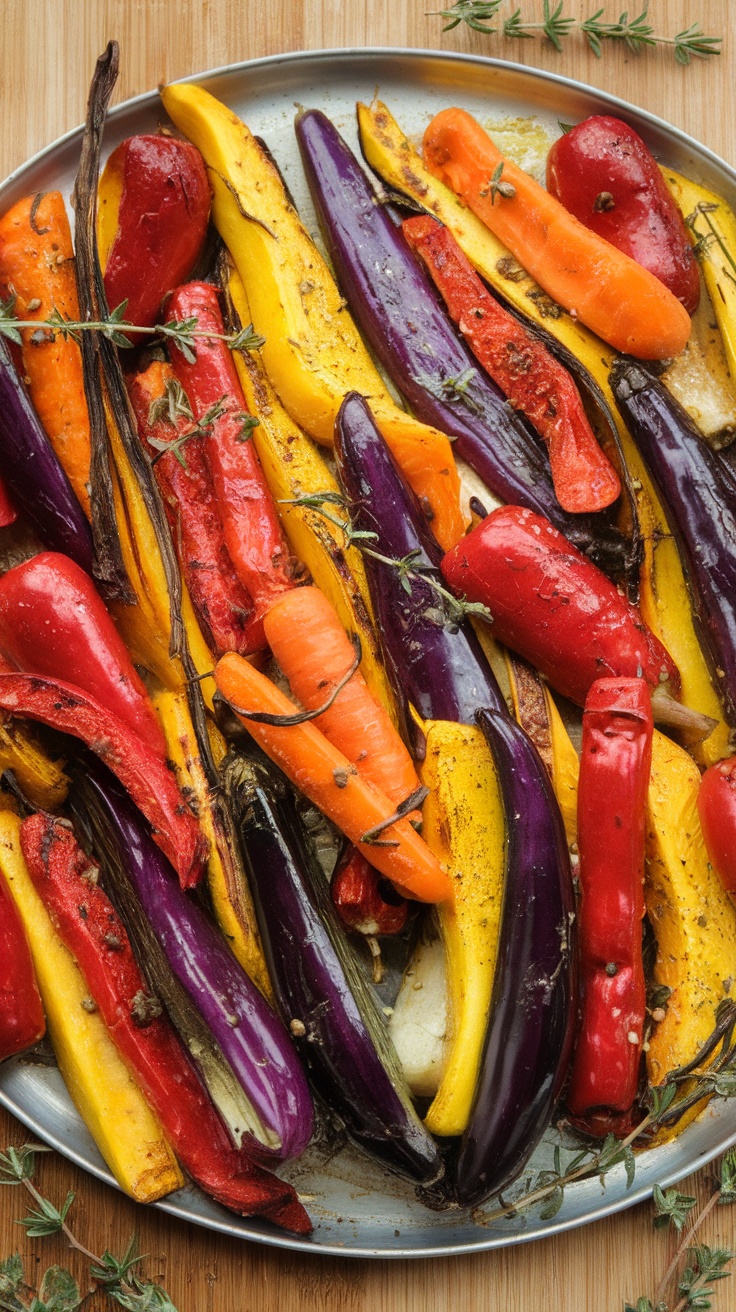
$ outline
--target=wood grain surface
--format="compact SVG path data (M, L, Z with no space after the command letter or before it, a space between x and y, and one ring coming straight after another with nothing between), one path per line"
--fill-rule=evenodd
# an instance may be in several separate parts
M723 56L680 68L666 50L636 58L624 49L611 48L597 61L580 37L569 40L562 55L540 40L520 42L485 37L463 28L442 36L440 18L425 15L428 0L0 0L0 177L82 119L87 87L96 57L111 36L119 40L122 52L121 100L162 82L229 62L298 49L372 45L436 47L498 56L557 71L617 94L677 124L736 165L736 125L733 92L736 69L736 4L731 0L650 0L649 13L659 30L670 35L698 19L707 32L724 36ZM43 1157L38 1174L43 1191L57 1201L75 1190L74 1229L90 1249L122 1251L131 1233L136 1231L150 1277L161 1278L180 1312L444 1312L508 1309L512 1312L620 1312L624 1300L653 1294L672 1252L672 1239L652 1227L650 1204L556 1238L485 1255L410 1262L378 1262L306 1257L226 1239L136 1206L61 1159ZM0 1189L0 1257L19 1248L31 1273L52 1261L66 1261L65 1245L55 1239L31 1244L13 1222L25 1204L17 1189ZM736 1211L717 1208L702 1233L705 1243L734 1243ZM0 1112L0 1145L24 1142L24 1128ZM736 1312L736 1280L719 1286L715 1306L722 1312ZM591 13L604 0L567 1L566 12ZM709 1192L707 1170L689 1182L688 1191L705 1198ZM542 12L542 0L518 0L525 17ZM617 18L623 0L607 0L607 17ZM82 1279L85 1266L72 1255L69 1263Z

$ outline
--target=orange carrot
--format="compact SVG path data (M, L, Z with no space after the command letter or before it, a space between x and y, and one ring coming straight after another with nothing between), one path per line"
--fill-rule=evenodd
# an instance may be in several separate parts
M306 709L314 710L327 701L335 687L348 672L355 659L355 651L332 604L318 588L311 586L295 589L279 598L263 619L266 638L295 695ZM357 768L362 776L384 792L394 804L400 803L419 788L419 781L408 751L388 715L371 694L359 669L350 678L329 709L312 722Z
M243 721L252 737L298 788L353 842L375 868L418 900L429 902L445 901L453 895L450 881L432 852L406 819L396 820L371 841L360 840L391 817L395 808L387 796L357 772L356 768L310 721L288 727L261 724L246 717L251 712L280 716L298 714L298 707L246 660L230 652L219 661L214 672L218 690Z
M0 286L16 298L15 313L22 320L47 320L56 309L65 318L79 320L71 231L62 195L56 191L37 194L20 200L0 220ZM76 341L57 332L53 340L33 341L34 329L23 329L22 361L31 398L42 424L84 510L89 515L90 429L83 383L81 353Z
M655 276L578 221L530 176L503 156L477 121L464 110L453 108L437 113L424 134L424 157L428 168L442 181L452 188L511 252L540 285L555 300L617 350L646 359L665 359L680 354L690 334L690 318L681 303Z

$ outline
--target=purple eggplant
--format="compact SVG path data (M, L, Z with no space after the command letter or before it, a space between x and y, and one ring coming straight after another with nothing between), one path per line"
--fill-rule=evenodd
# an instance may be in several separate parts
M689 416L661 383L637 364L621 361L611 373L611 384L619 407L660 494L670 528L678 544L693 597L695 615L711 669L716 692L724 698L730 722L736 727L736 489L732 472L721 455L710 448Z
M45 433L15 368L6 342L0 338L0 459L3 475L16 501L35 528L44 546L71 557L87 574L92 574L93 556L92 535L86 518L63 469Z
M329 897L326 880L306 839L289 787L271 764L235 756L225 772L227 791L240 818L243 846L269 970L281 1015L289 1026L317 1090L339 1114L352 1138L382 1162L424 1184L435 1181L443 1169L437 1147L415 1112L384 1019L357 965Z
M507 868L490 1022L485 1040L480 1074L469 1124L462 1138L456 1166L456 1199L462 1206L476 1206L517 1178L547 1126L564 1081L572 1043L574 983L571 938L573 923L573 890L567 845L562 820L547 772L533 744L515 721L494 711L482 710L476 715L496 761L508 831Z
M516 412L493 381L486 375L452 324L428 276L385 206L381 205L365 173L329 119L321 111L309 110L297 116L296 133L318 219L344 295L360 328L382 366L418 417L454 438L455 449L500 500L525 506L550 519L567 537L606 567L623 566L628 547L609 515L572 515L562 510L555 496L545 446L523 416Z
M335 451L340 479L347 497L352 521L358 530L374 534L363 556L379 634L389 676L404 716L404 728L412 734L412 722L408 707L410 702L422 718L473 723L476 710L487 705L505 713L506 703L469 622L457 623L440 593L429 582L443 583L438 566L442 555L414 493L409 489L375 423L365 400L357 393L349 393L342 404L336 424ZM397 562L411 556L409 575L377 558L373 551Z
M200 1016L255 1113L239 1130L250 1134L249 1145L262 1156L293 1157L300 1155L312 1136L313 1110L306 1078L286 1030L232 954L222 936L197 904L181 889L175 874L152 840L141 817L118 784L104 768L92 763L78 789L82 814L91 824L95 849L103 865L103 875L136 944L140 941L135 924L147 921L177 982ZM185 1032L181 1037L199 1065L214 1101L222 1113L221 1078L212 1077L211 1063L203 1062L202 1037ZM159 969L154 971L151 985L169 1007L169 991ZM171 1017L177 1027L178 1002L174 996ZM141 963L145 974L150 967L147 950ZM225 1115L232 1132L232 1116Z

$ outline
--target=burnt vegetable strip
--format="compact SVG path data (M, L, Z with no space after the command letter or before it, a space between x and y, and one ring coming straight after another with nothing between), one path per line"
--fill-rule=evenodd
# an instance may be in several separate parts
M496 761L508 828L507 871L490 1023L470 1123L462 1138L456 1171L456 1198L463 1206L475 1206L504 1188L518 1175L544 1132L564 1081L572 1040L574 980L571 947L573 895L568 853L563 824L545 767L525 733L513 721L495 711L483 710L476 715Z
M320 111L309 111L298 117L296 131L318 218L344 293L361 329L385 370L419 418L453 437L456 451L501 500L528 507L546 516L574 542L594 554L616 555L624 550L623 538L604 516L575 516L562 510L555 495L545 448L526 420L515 412L455 331L427 275L387 211L379 203L363 170L329 120Z
M306 843L291 795L282 777L267 765L235 757L226 773L228 788L241 816L241 831L269 967L280 1010L309 1069L316 1087L343 1119L352 1137L365 1149L413 1179L427 1183L438 1177L442 1165L436 1146L415 1113L381 1014L353 959L331 903L324 877Z

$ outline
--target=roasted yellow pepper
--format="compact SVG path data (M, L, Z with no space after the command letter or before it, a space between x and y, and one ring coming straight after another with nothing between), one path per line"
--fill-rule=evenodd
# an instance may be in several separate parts
M139 1202L152 1202L183 1186L185 1180L159 1123L125 1066L99 1015L91 1005L85 980L69 951L60 941L25 866L20 845L20 819L7 810L0 813L0 866L23 922L29 942L48 1027L58 1064L70 1095L121 1188Z
M0 774L7 770L11 770L24 794L40 809L53 810L66 799L68 783L60 763L52 761L34 742L17 721L10 719L6 722L0 722Z
M296 214L274 165L242 121L207 92L189 83L162 88L162 102L177 127L198 147L204 157L213 190L212 218L231 254L245 287L254 327L265 339L261 357L275 390L292 417L316 440L332 445L336 415L347 392L355 390L368 399L381 432L418 497L427 499L434 513L433 529L445 550L457 542L465 530L459 504L459 482L450 444L445 435L417 421L396 406L355 326L326 263Z

